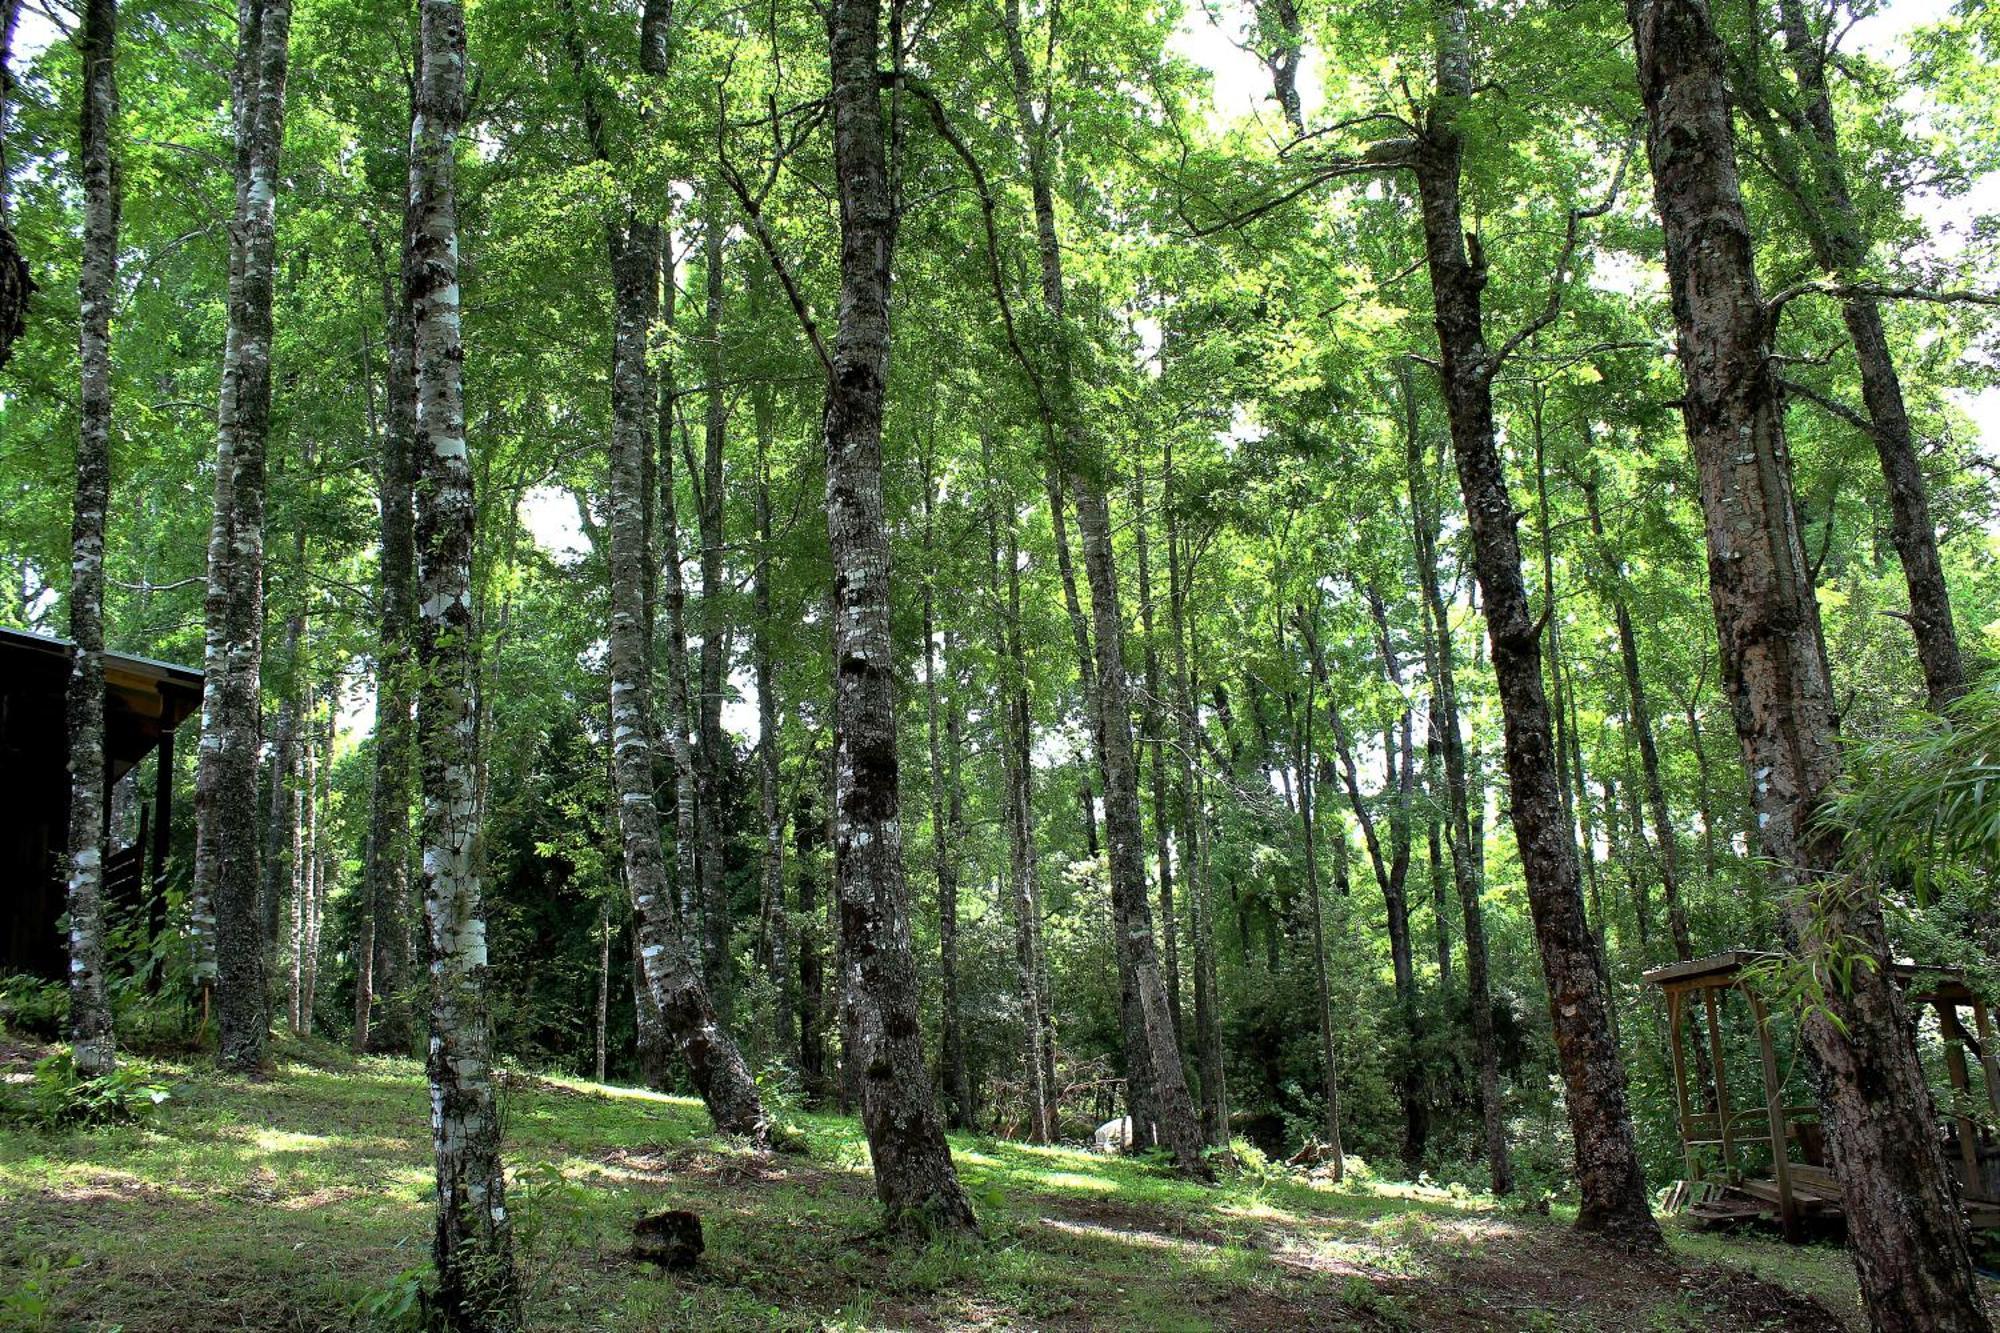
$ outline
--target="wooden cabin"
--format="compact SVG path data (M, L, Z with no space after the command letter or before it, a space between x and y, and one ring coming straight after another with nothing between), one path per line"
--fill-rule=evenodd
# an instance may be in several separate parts
M65 909L66 883L63 871L70 803L66 701L74 646L62 640L0 627L0 810L0 903L0 969L56 978L67 976L67 948L56 926ZM203 677L198 670L108 651L104 656L107 790L156 748L170 771L175 730L200 707ZM164 872L170 823L172 782L158 782L154 802L141 810L137 842L106 859L106 900L114 910L143 911L153 931L164 925Z
M1810 1221L1838 1222L1841 1208L1840 1184L1828 1166L1817 1106L1785 1103L1800 1050L1796 1037L1780 1046L1767 1003L1757 990L1758 970L1779 955L1737 950L1651 969L1643 977L1664 993L1690 1216L1713 1224L1774 1217L1788 1239L1799 1240ZM1939 1097L1941 1141L1960 1178L1962 1198L1975 1227L2000 1226L2000 1145L1989 1128L1969 1112L1976 1097L2000 1119L2000 1052L1991 1011L1957 968L1896 962L1891 968L1917 1024L1932 1011L1947 1089ZM1756 1039L1759 1059L1753 1089L1736 1084L1723 1029L1731 1022L1731 994L1739 996Z

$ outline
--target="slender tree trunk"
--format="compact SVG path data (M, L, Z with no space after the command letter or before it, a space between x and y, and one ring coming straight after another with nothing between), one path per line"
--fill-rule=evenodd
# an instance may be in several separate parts
M725 298L725 230L719 181L708 187L704 234L706 317L704 373L707 379L703 461L697 494L701 574L697 785L703 969L709 990L720 1008L726 1012L732 975L731 920L725 877L727 846L723 794L729 751L721 719L729 626L723 600L724 577L724 458L728 421L722 345Z
M86 0L78 43L83 69L79 161L85 200L80 293L80 430L76 456L69 610L73 654L67 700L69 738L70 804L67 843L71 1055L77 1074L92 1078L111 1072L116 1063L115 1038L105 983L105 939L103 906L105 789L104 564L110 490L113 397L110 319L115 299L120 201L112 135L116 116L116 0ZM17 262L0 213L0 284L8 283ZM0 338L11 339L18 315L0 307ZM15 14L10 5L7 21L10 36Z
M1097 458L1077 412L1066 355L1058 351L1053 368L1052 439L1075 513L1090 594L1095 680L1090 696L1104 796L1114 926L1121 977L1123 1037L1135 1139L1145 1143L1149 1120L1183 1172L1203 1179L1209 1176L1198 1119L1186 1085L1165 988L1160 974L1147 891L1129 692L1123 659L1123 633L1103 461ZM1014 90L1028 142L1044 311L1058 326L1064 318L1064 288L1042 118L1032 115L1031 78L1022 37L1018 0L1007 0L1004 26Z
M236 137L236 201L231 233L227 334L217 418L215 511L209 544L204 693L196 804L195 920L198 982L216 990L220 1063L229 1068L254 1071L265 1063L269 1019L261 928L256 764L259 736L266 444L270 419L276 192L289 50L290 0L238 0L238 47L232 83Z
M1186 564L1173 491L1175 479L1170 437L1163 451L1163 506L1166 517L1169 627L1173 651L1175 730L1181 757L1181 842L1186 854L1183 893L1189 907L1195 1009L1196 1061L1201 1090L1200 1118L1204 1143L1226 1147L1229 1140L1229 1119L1220 1016L1220 994L1215 972L1211 876L1207 872L1206 850L1208 841L1199 775L1199 722L1194 705L1194 688L1190 668L1191 613L1187 599L1193 571Z
M593 1078L599 1084L605 1083L607 1072L607 1042L610 982L611 930L608 899L600 899L597 928L599 951L596 1001L594 1009L594 1045Z
M26 258L20 252L10 225L7 193L8 165L5 150L6 105L14 85L10 62L14 32L23 6L21 0L6 0L4 13L0 13L0 369L4 369L10 359L12 343L25 332L25 317L29 299L35 288Z
M414 541L412 510L415 421L412 327L408 305L410 245L406 236L402 277L393 283L385 268L381 281L387 344L386 402L379 463L380 515L378 583L377 691L369 827L363 889L372 917L371 983L367 997L371 1016L365 1034L356 1034L370 1051L407 1053L414 1044L414 1022L408 995L412 980L409 867L411 786L414 763L412 641L416 619Z
M661 245L657 229L634 221L628 229L610 228L615 311L612 438L609 475L611 616L609 658L612 751L625 878L633 899L639 969L664 1025L719 1130L761 1142L768 1136L768 1122L747 1061L719 1021L685 933L676 917L652 792L656 768L643 608L646 553L643 540L644 472L652 391L646 360Z
M279 663L284 674L277 688L281 698L271 736L269 770L269 804L265 827L260 892L260 923L268 983L274 992L278 983L280 951L291 880L294 802L292 783L300 737L303 674L299 667L307 627L304 601L301 597L287 615ZM294 534L294 567L305 568L304 532L302 526Z
M993 606L992 651L1001 677L997 710L1005 803L1004 822L1009 843L1008 898L1015 928L1016 991L1022 1028L1022 1084L1030 1142L1052 1142L1059 1132L1055 1093L1045 1073L1046 1028L1040 981L1040 913L1033 822L1031 765L1023 761L1030 747L1021 735L1026 722L1026 667L1020 652L1019 560L1009 519L1007 595L1003 603L999 527L1000 483L994 472L990 433L980 432L986 491L984 511L988 542L988 592Z
M842 1017L849 1059L860 1075L863 1115L880 1199L891 1227L957 1231L977 1229L971 1205L959 1183L932 1099L923 1046L902 859L889 544L882 495L882 420L889 365L891 261L898 211L888 172L881 92L880 0L832 0L828 13L834 153L841 221L839 320L825 402L826 503L833 570L836 758L834 847L844 957Z
M1304 854L1322 1060L1324 1118L1322 1126L1330 1153L1332 1180L1337 1184L1344 1176L1337 1056L1326 950L1315 808L1313 722L1320 673L1316 669L1307 673L1305 707L1302 717L1293 709L1291 695L1286 696L1287 711L1293 713L1293 765L1297 773L1297 811ZM1302 611L1299 625L1317 665L1317 635ZM1337 827L1336 837L1345 838L1345 830Z
M781 737L778 724L777 675L771 639L773 620L770 569L773 540L770 501L769 450L773 428L771 396L768 387L760 386L755 396L757 443L755 505L758 547L754 571L755 641L753 648L759 719L760 812L764 828L762 917L764 938L763 960L775 994L776 1046L789 1057L796 1049L796 1000L790 962L791 951L784 888L784 822L780 802Z
M1178 938L1175 907L1172 830L1176 821L1164 753L1164 689L1154 615L1144 459L1135 459L1133 481L1135 542L1141 627L1145 642L1145 697L1142 704L1142 720L1149 760L1155 855L1159 880L1158 897L1163 976L1177 1047L1184 1045L1185 1033L1181 996Z
M957 699L948 700L949 718L942 735L934 585L938 568L934 511L937 483L928 453L922 463L924 541L926 569L921 592L925 692L930 775L929 798L931 814L933 863L938 893L941 1000L941 1078L947 1125L962 1129L970 1124L971 1102L958 989L958 933L957 910L962 832L960 825L962 796L955 781L959 765ZM951 780L947 778L945 749L949 740Z
M1645 693L1635 628L1623 590L1624 570L1606 537L1594 465L1583 486L1589 518L1611 593L1631 730L1637 742L1647 803L1651 816L1670 931L1677 957L1685 961L1694 957L1693 943L1681 891L1677 841L1661 777L1659 755L1652 728L1651 712Z
M1455 116L1471 93L1470 40L1463 0L1444 0L1437 13L1438 85L1415 160L1446 402L1503 711L1510 807L1544 974L1574 1142L1580 1195L1578 1229L1604 1232L1634 1246L1656 1248L1663 1242L1650 1210L1627 1105L1623 1065L1611 1036L1606 993L1583 903L1572 831L1564 826L1548 704L1544 693L1539 631L1529 611L1515 521L1496 438L1491 392L1492 358L1484 340L1481 295L1487 276L1476 236L1469 245L1458 198L1463 147Z
M811 783L801 782L793 813L794 861L798 871L797 913L802 926L798 941L798 1059L805 1096L810 1103L822 1103L827 1093L826 1048L824 1032L825 998L824 968L820 941L823 937L822 914L818 897L817 851L823 843L825 823L813 808Z
M422 799L423 889L432 985L428 1063L438 1208L433 1257L438 1279L437 1312L446 1329L476 1331L515 1328L520 1317L492 1070L492 1029L486 995L487 943L479 877L476 774L479 742L471 578L475 520L473 478L462 401L459 267L454 165L466 101L464 15L458 0L420 0L420 59L410 152L411 288L416 403L414 532L418 574L417 707Z
M1441 504L1433 504L1426 476L1415 386L1406 365L1402 375L1408 479L1411 496L1417 567L1424 600L1424 626L1433 688L1428 732L1436 741L1445 776L1447 826L1454 884L1461 909L1468 1010L1477 1058L1486 1154L1493 1193L1503 1195L1512 1192L1513 1174L1501 1096L1482 903L1483 881L1470 812L1468 769L1459 719L1449 609L1440 589L1436 545L1442 526Z
M1839 872L1839 838L1813 815L1839 768L1834 704L1815 599L1799 534L1771 342L1771 317L1761 297L1737 176L1724 53L1703 0L1628 0L1686 391L1683 413L1700 480L1721 659L1751 788L1758 846L1786 900L1785 915L1800 953L1825 985L1802 1030L1817 1062L1822 1106L1863 1297L1873 1328L1884 1330L1988 1330L1956 1188L1934 1131L1934 1110L1910 1034L1911 1018L1885 966L1887 948L1881 905L1871 882Z
M1452 942L1449 918L1448 875L1441 835L1445 816L1438 814L1426 819L1426 858L1433 916L1433 930L1440 997L1448 1011L1452 987ZM1429 800L1441 810L1448 798L1442 772L1442 738L1431 731L1427 740L1426 784ZM1436 714L1434 697L1427 710L1427 718Z
M1876 298L1856 294L1841 300L1841 317L1856 355L1864 407L1888 495L1891 537L1903 568L1910 605L1909 622L1924 677L1929 708L1939 710L1966 691L1966 678L1922 473L1901 384ZM1783 127L1772 122L1771 111L1751 90L1731 89L1748 103L1749 123L1763 131L1781 183L1796 205L1815 263L1849 283L1862 278L1871 244L1848 185L1826 76L1827 42L1814 32L1802 0L1781 0L1777 7L1787 61L1798 86L1783 97Z

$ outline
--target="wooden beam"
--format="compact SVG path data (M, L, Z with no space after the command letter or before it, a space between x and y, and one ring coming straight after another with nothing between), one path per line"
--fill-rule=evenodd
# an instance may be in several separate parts
M1955 1003L1941 998L1933 1002L1939 1016L1941 1033L1944 1039L1946 1068L1956 1107L1952 1118L1959 1138L1963 1190L1967 1193L1980 1193L1981 1175L1978 1158L1977 1126L1970 1115L1964 1113L1963 1105L1970 1092L1970 1080L1963 1039L1966 1034L1957 1016Z
M1718 1130L1722 1143L1725 1172L1734 1168L1734 1144L1730 1125L1731 1109L1716 990L1709 989L1704 992L1704 1000L1718 1120ZM1774 1140L1774 1150L1783 1147Z
M1767 1118L1769 1123L1773 1161L1773 1172L1782 1229L1787 1240L1796 1244L1800 1239L1799 1210L1792 1186L1790 1164L1787 1152L1787 1123L1782 1098L1782 1085L1778 1069L1768 1012L1761 998L1746 988L1744 992L1752 1008L1759 1040Z
M1691 1117L1684 1053L1682 1048L1684 996L1678 989L1668 989L1667 996L1669 1023L1669 1042L1676 1087L1679 1128L1687 1180L1694 1183L1698 1178L1692 1138Z

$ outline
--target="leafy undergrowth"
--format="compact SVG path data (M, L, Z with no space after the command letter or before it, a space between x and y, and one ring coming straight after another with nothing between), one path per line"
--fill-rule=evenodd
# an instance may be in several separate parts
M1376 1184L1332 1191L1295 1178L1237 1177L1214 1189L1184 1184L1148 1163L970 1137L953 1141L960 1169L982 1212L983 1240L925 1246L882 1238L858 1127L838 1117L801 1116L810 1154L760 1156L713 1136L697 1102L580 1082L513 1076L504 1097L512 1196L533 1327L552 1329L1703 1329L1824 1329L1853 1319L1853 1285L1839 1251L1676 1236L1677 1261L1635 1260L1544 1220L1424 1188ZM351 1058L323 1044L292 1043L269 1081L230 1079L198 1066L155 1066L173 1099L150 1123L50 1134L7 1121L0 1128L0 1328L330 1330L392 1326L425 1258L430 1210L426 1093L418 1067L407 1061ZM692 1273L661 1278L627 1258L634 1215L666 1206L698 1210L706 1223L707 1255ZM16 1062L0 1097L20 1091Z

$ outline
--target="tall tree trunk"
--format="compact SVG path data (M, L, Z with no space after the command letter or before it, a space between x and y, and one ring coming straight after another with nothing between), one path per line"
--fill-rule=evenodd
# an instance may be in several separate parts
M1325 940L1315 803L1315 750L1313 740L1313 722L1320 672L1313 670L1307 673L1305 707L1302 715L1295 710L1290 693L1286 697L1287 712L1292 715L1293 747L1292 763L1297 773L1297 812L1303 849L1314 960L1314 969L1322 1061L1323 1132L1331 1155L1332 1180L1337 1184L1344 1176L1337 1056ZM1300 629L1316 667L1319 656L1317 634L1305 612L1299 612ZM1336 836L1344 841L1346 833L1337 823Z
M962 840L961 817L962 794L957 787L959 730L956 691L948 702L947 736L942 734L934 586L938 567L934 510L937 486L929 453L922 459L924 546L927 563L921 591L925 694L930 775L929 794L932 830L932 854L938 894L941 1001L941 1039L940 1068L947 1125L962 1129L970 1124L971 1102L958 989L958 891ZM949 780L945 755L947 739L951 748Z
M305 600L300 597L287 614L280 658L283 674L278 690L281 698L271 736L268 785L269 801L265 826L260 891L260 922L268 984L275 992L292 866L295 803L292 783L300 737L303 674L299 667L307 630ZM302 525L294 533L293 565L302 571L305 567L304 530Z
M1194 705L1195 691L1189 664L1192 627L1188 596L1193 570L1187 566L1174 496L1175 477L1170 437L1164 444L1162 465L1167 555L1169 628L1173 652L1173 706L1177 745L1182 757L1180 828L1184 858L1183 893L1189 907L1196 1032L1196 1060L1201 1094L1200 1117L1204 1143L1225 1147L1229 1140L1229 1118L1221 1033L1220 993L1215 970L1211 878L1207 871L1206 849L1208 842L1199 774L1199 722Z
M820 1104L827 1094L826 1047L824 1031L825 999L824 965L821 944L823 933L816 854L823 841L826 824L813 808L811 782L800 782L793 813L794 861L798 871L797 911L802 927L798 941L798 1060L805 1097L810 1104Z
M720 182L710 183L704 220L705 304L704 372L707 379L702 468L695 487L700 541L700 625L697 794L703 969L709 990L719 1006L726 1011L732 971L730 951L732 921L724 872L728 842L722 799L730 754L721 719L729 626L723 600L724 576L724 458L728 421L722 342L725 299L725 229Z
M1663 1243L1650 1209L1626 1101L1624 1069L1609 1029L1608 1002L1585 912L1572 831L1564 826L1538 632L1528 605L1515 519L1495 435L1491 380L1495 365L1485 342L1481 301L1487 274L1476 236L1468 243L1458 196L1463 148L1456 115L1472 93L1469 32L1463 0L1442 0L1437 12L1438 86L1414 158L1451 433L1502 706L1511 816L1520 854L1566 1090L1581 1198L1576 1226L1650 1249Z
M236 144L236 202L231 232L227 332L217 417L215 508L208 553L204 695L196 799L195 923L197 934L214 940L198 947L197 980L216 989L220 1063L247 1071L265 1063L269 1020L261 929L256 763L259 741L266 446L270 415L276 195L289 50L290 0L238 0L238 50L232 80Z
M643 608L646 553L643 537L644 465L653 393L645 362L661 252L658 228L635 221L625 229L610 227L615 319L609 506L611 609L609 656L612 753L625 878L633 899L639 969L666 1028L718 1130L763 1142L769 1125L749 1065L720 1022L675 909L652 795L656 768Z
M1009 843L1008 898L1015 929L1015 980L1022 1030L1022 1085L1030 1142L1051 1143L1059 1133L1055 1092L1045 1070L1047 1028L1041 984L1040 912L1032 801L1032 766L1028 760L1026 674L1020 631L1019 559L1011 520L1006 547L1007 591L1003 602L999 529L1000 483L994 472L990 433L982 429L980 434L986 493L984 512L988 543L988 593L993 607L992 650L1000 676L997 712L1005 807L1004 823Z
M924 1053L902 859L889 544L882 497L882 421L890 355L890 273L898 216L888 170L879 76L881 0L832 0L828 13L834 153L841 221L839 319L825 401L826 503L833 570L836 759L834 848L844 958L842 1016L849 1062L860 1074L863 1115L880 1199L891 1227L959 1231L977 1228L935 1110Z
M1598 479L1593 465L1583 484L1588 516L1610 589L1631 730L1637 742L1647 805L1651 815L1670 932L1678 958L1684 961L1694 957L1692 936L1681 894L1677 839L1665 794L1649 704L1645 692L1636 633L1624 591L1624 568L1606 537L1600 504Z
M413 505L415 427L413 327L408 306L410 247L406 234L400 278L393 282L384 265L382 295L386 328L386 405L379 463L380 517L378 580L377 690L370 811L363 889L373 922L368 1026L357 1038L377 1052L408 1052L414 1044L414 1022L409 999L413 967L410 953L409 812L414 759L412 641L416 619Z
M1867 421L1888 494L1891 537L1904 572L1910 607L1908 620L1916 645L1930 709L1939 710L1965 692L1967 683L1913 432L1877 299L1859 293L1841 299L1841 315L1856 357ZM1816 264L1849 284L1863 278L1871 243L1848 186L1826 74L1830 39L1815 33L1802 0L1780 0L1777 8L1786 57L1797 86L1766 105L1755 89L1731 89L1742 97L1750 124L1761 130L1781 185L1792 198ZM1774 123L1773 110L1786 122Z
M421 762L423 891L432 987L428 1062L438 1210L433 1249L440 1321L450 1330L512 1329L519 1324L519 1309L492 1071L492 1031L487 999L487 944L479 875L476 774L479 745L471 578L475 523L473 476L463 414L458 235L454 165L466 102L464 13L458 0L420 0L420 60L410 149L411 287L416 402L414 535L418 569L417 714Z
M770 497L769 452L773 428L771 395L768 386L759 386L754 397L757 439L755 506L758 546L754 572L754 671L758 697L760 810L764 831L762 862L763 959L775 996L775 1039L778 1050L792 1058L796 1047L796 1000L790 962L791 953L784 887L784 821L780 803L781 738L778 724L777 675L771 639L773 620L770 568L773 542Z
M1177 818L1170 800L1170 785L1164 754L1164 690L1154 616L1145 470L1143 459L1135 459L1133 479L1135 541L1141 628L1145 643L1145 696L1141 709L1149 761L1155 856L1159 880L1158 897L1163 976L1177 1047L1184 1044L1185 1027L1181 999L1178 935L1175 907L1172 833Z
M1148 1120L1185 1174L1209 1177L1199 1122L1186 1083L1156 951L1147 887L1129 692L1123 659L1123 630L1104 474L1109 470L1087 437L1075 402L1067 356L1058 348L1052 368L1051 437L1075 513L1090 596L1095 679L1089 692L1104 794L1104 825L1109 854L1113 921L1121 976L1123 1041L1135 1140L1148 1141ZM1064 320L1065 297L1046 138L1046 111L1035 116L1018 0L1007 0L1003 25L1017 105L1028 144L1044 313L1057 326Z
M77 1074L91 1078L111 1072L117 1062L112 1017L105 986L104 857L104 801L106 789L104 643L104 565L110 484L113 399L110 318L115 300L120 196L112 135L116 116L116 0L86 0L78 43L84 78L80 126L80 171L85 196L83 250L80 280L80 430L76 455L69 604L70 636L74 645L67 701L69 738L70 806L67 845L71 1055ZM8 281L15 258L0 214L0 285ZM15 314L0 308L0 339L12 336ZM14 16L11 5L7 17L10 37Z
M609 1009L611 940L612 933L608 899L600 899L596 934L599 947L596 1000L594 1008L594 1043L593 1080L600 1084L605 1082L607 1074L607 1046Z
M1973 1271L1965 1223L1934 1127L1934 1110L1911 1036L1910 1014L1888 973L1881 905L1871 882L1839 872L1839 838L1813 815L1839 768L1834 704L1815 601L1797 525L1768 312L1761 295L1737 175L1723 50L1703 0L1628 0L1686 391L1683 413L1700 480L1721 659L1751 786L1757 844L1786 900L1785 915L1801 955L1825 984L1802 1029L1817 1063L1822 1106L1865 1305L1874 1328L1885 1330L1989 1330Z
M1471 818L1468 773L1457 703L1454 653L1448 608L1439 583L1437 543L1442 527L1442 505L1433 501L1426 473L1415 384L1406 364L1400 377L1405 416L1406 459L1418 572L1423 598L1429 675L1434 684L1428 728L1444 770L1447 826L1454 884L1460 905L1464 946L1468 1010L1479 1068L1480 1095L1487 1160L1492 1191L1503 1196L1513 1189L1513 1174L1501 1096L1482 903L1483 881Z
M12 343L25 332L25 315L30 296L35 288L26 258L21 254L8 220L9 211L7 193L8 167L5 150L6 105L14 85L10 62L13 39L23 0L6 0L4 13L0 13L0 369L4 369L10 359Z

